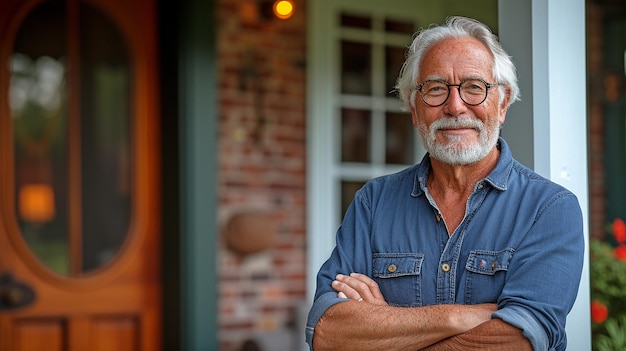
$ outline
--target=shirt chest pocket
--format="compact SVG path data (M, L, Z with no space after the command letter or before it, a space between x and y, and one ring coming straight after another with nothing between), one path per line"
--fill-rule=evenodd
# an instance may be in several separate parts
M466 265L467 275L465 289L465 304L492 303L496 302L503 288L509 264L513 256L514 249L508 248L500 251L491 251L475 250L470 252Z
M379 253L373 255L373 276L388 304L395 306L412 307L421 306L421 271L423 260L423 254L405 253Z

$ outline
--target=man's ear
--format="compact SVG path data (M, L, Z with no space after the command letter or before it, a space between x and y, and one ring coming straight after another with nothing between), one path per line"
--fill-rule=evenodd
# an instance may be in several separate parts
M501 101L499 108L499 118L500 124L503 124L505 120L508 107L511 96L511 92L510 88L507 86L503 89L504 91L504 97Z
M412 123L414 128L417 128L418 126L418 122L417 113L415 107L411 102L409 105L409 108L411 113Z

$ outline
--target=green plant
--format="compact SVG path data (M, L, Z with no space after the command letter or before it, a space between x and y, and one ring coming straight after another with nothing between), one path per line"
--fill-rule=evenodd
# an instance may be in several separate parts
M608 229L609 234L612 234L607 241L591 240L590 246L591 306L592 332L592 340L593 350L601 351L608 350L626 350L626 226L621 219L616 219Z
M626 315L621 315L619 319L613 318L606 320L605 327L607 334L599 334L593 342L594 350L601 351L605 351L626 350L626 335L625 331L626 325Z

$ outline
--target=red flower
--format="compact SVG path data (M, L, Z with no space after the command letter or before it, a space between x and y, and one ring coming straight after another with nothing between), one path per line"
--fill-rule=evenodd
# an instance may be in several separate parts
M626 261L626 245L620 245L616 247L615 246L613 253L615 258L620 261Z
M604 322L607 318L609 312L607 306L605 305L601 302L597 300L593 300L591 303L591 318L592 322L596 323L600 323Z
M618 218L614 219L614 220L612 224L612 229L613 235L618 244L622 244L626 243L626 224L622 219Z

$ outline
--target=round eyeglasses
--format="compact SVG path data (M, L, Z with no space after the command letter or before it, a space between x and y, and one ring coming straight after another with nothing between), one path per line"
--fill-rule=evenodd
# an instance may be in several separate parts
M450 87L456 87L458 88L461 100L468 105L473 106L479 105L485 101L487 97L489 89L499 84L495 83L488 83L480 79L471 79L462 81L460 84L450 84L441 80L426 80L415 88L420 94L423 101L428 105L432 107L442 106L447 100L450 94Z

